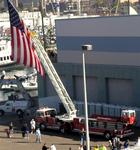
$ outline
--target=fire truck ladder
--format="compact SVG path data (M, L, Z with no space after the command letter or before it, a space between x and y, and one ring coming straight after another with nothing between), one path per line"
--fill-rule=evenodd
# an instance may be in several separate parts
M33 39L36 49L36 51L43 65L45 70L49 77L58 95L65 108L67 112L68 113L58 117L59 119L67 121L72 121L75 116L76 118L76 113L77 111L72 101L63 84L54 67L47 53L48 52L45 52L44 48L38 39L34 38Z
M17 85L17 87L20 92L25 99L26 100L30 101L31 99L30 95L29 95L23 86L21 82L17 79L0 79L0 89L2 89L2 86L5 85Z

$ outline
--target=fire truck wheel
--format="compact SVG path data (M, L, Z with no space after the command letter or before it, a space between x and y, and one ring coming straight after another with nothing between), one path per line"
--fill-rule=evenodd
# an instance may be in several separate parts
M46 125L42 123L41 125L40 123L40 129L41 131L45 131L46 129Z
M72 130L71 124L67 123L66 123L62 125L59 130L60 130L60 132L64 134L65 133L70 133Z
M104 135L107 140L109 140L111 138L111 134L109 132L105 132L105 134Z
M0 110L0 116L3 116L4 115L4 111L2 110Z
M19 110L16 111L16 114L19 115L23 114L23 111L19 109Z

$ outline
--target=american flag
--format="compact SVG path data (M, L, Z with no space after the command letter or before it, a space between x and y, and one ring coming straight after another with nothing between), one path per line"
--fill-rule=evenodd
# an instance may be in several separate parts
M27 27L25 25L23 21L20 17L16 9L13 4L12 4L10 0L7 0L8 7L9 13L10 22L11 28L11 40L12 50L11 59L19 64L23 64L28 67L32 67L37 69L37 70L43 77L44 73L44 70L38 57L37 53L36 53L34 45L31 38L31 34Z

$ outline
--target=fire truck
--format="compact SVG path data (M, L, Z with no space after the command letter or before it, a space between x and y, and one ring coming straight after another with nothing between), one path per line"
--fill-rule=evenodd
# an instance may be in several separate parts
M54 112L54 109L46 108L40 108L36 111L36 115L35 119L37 123L41 128L42 129L47 128L58 129L62 131L64 129L64 125L66 127L70 125L70 124L76 116L76 113L77 111L74 104L64 86L52 63L48 55L44 49L44 48L38 39L34 37L33 40L35 45L36 51L48 76L58 95L65 108L66 112L65 114L59 115L58 116L57 112L53 113L51 112Z
M122 116L120 117L116 117L100 115L93 115L89 118L88 119L89 129L89 133L92 134L97 135L101 135L105 137L106 139L110 139L112 136L116 135L121 138L128 137L134 134L133 129L132 131L132 126L135 122L134 121L132 125L132 121L128 122L127 120L131 120L131 116L134 116L135 118L135 110L122 110ZM55 115L57 114L56 109L52 108L50 108L44 107L46 108L41 108L36 111L36 120L42 130L50 129L57 130L58 130L63 133L68 132L81 132L84 127L85 130L85 117L75 117L72 122L64 122L58 119ZM126 112L128 116L128 118L127 119L123 117L126 117ZM125 115L124 114L125 111Z
M36 111L36 115L35 119L37 124L39 125L42 130L47 129L51 129L60 130L61 132L72 131L76 131L80 132L83 127L85 128L84 118L78 117L77 116L77 111L74 104L66 90L54 67L50 59L44 49L42 45L38 39L34 38L35 48L36 46L36 51L44 67L44 68L58 95L65 108L66 112L66 113L62 115L58 115L55 109L53 108L40 108ZM111 120L107 122L107 118L104 117L106 116L91 116L91 118L89 118L89 127L90 133L93 133L105 135L107 137L113 135L115 130L117 130L120 137L125 137L123 136L131 135L132 133L130 129L128 129L127 123L130 124L128 121L133 112L134 114L133 118L133 122L131 122L131 124L133 124L135 120L135 111L130 112L132 111L127 110L125 113L125 109L123 112L122 110L122 120L118 121L117 119L108 117L108 120ZM127 112L127 116L126 118L124 117ZM123 122L123 119L128 120Z
M136 115L135 110L122 110L121 115L121 117L106 116L102 115L92 115L90 116L92 117L88 118L89 132L91 134L99 135L103 135L106 139L109 139L115 135L116 135L120 138L128 137L129 136L134 134L133 130L132 129L132 125L134 125L135 121L135 119ZM83 117L77 117L73 120L71 128L73 132L81 132L83 128L84 130L85 128L85 118Z
M136 119L136 114L135 110L130 110L126 109L121 111L121 116L119 117L109 116L99 115L95 114L91 115L91 119L92 118L100 120L104 120L102 121L107 120L109 122L121 122L126 124L133 125L135 123Z

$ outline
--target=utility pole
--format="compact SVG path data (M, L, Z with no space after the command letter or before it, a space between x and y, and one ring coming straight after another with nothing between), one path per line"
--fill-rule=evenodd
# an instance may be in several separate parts
M15 0L15 3L17 9L18 7L18 0Z
M43 1L44 0L39 0L40 8L41 15L42 27L43 38L44 46L45 51L47 46L46 39L46 37L44 27L44 16L46 13L46 9L45 10L44 7L47 8L46 7L46 4L45 7Z
M32 9L33 21L33 26L35 26L34 13L34 4L33 0L32 1Z
M120 0L117 0L116 9L115 10L115 14L118 14L118 10L120 2Z
M130 15L130 0L128 0L128 15Z
M13 0L13 3L16 8L18 8L18 0Z
M78 15L81 16L81 0L78 0L78 6L77 4L78 8Z
M57 15L58 16L60 16L60 4L59 0L56 0L56 3L57 7L56 5L57 9L56 7Z

